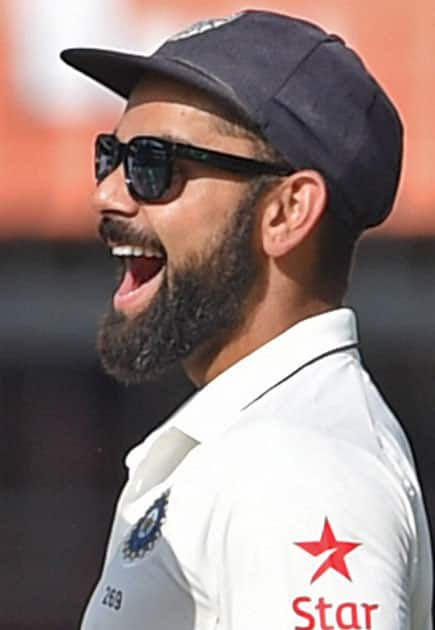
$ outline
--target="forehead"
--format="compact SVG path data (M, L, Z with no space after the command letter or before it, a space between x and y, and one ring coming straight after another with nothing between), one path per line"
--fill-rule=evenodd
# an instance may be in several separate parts
M154 75L151 75L147 78L145 78L137 84L131 93L127 105L127 110L145 103L158 102L170 104L189 105L212 115L225 116L226 112L225 108L205 92L187 84L175 80Z
M173 80L156 77L151 77L142 81L134 88L128 100L126 108L117 128L117 134L120 139L125 141L136 135L157 135L172 136L176 140L200 144L208 143L212 146L224 146L236 140L235 136L236 122L231 112L218 102L200 90ZM243 138L244 145L249 142L247 138Z

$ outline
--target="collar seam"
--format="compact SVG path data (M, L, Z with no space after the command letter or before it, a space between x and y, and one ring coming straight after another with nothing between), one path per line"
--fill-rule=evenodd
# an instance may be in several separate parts
M244 406L240 411L244 411L274 389L300 372L306 368L314 364L323 359L338 353L341 352L345 352L354 349L358 349L361 345L357 342L348 344L327 351L309 360L295 369L284 377L265 390Z

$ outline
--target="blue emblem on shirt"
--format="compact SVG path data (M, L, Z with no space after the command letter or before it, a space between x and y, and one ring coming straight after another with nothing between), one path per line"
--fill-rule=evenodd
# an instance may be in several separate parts
M145 554L153 548L156 541L161 535L161 527L165 519L169 493L168 489L158 498L146 512L144 516L139 519L129 534L122 548L122 552L124 560L132 561L138 558L142 558Z

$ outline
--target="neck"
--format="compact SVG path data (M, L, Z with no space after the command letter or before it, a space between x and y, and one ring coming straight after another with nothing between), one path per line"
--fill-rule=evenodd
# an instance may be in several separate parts
M264 305L260 305L251 315L247 317L239 328L231 333L230 337L223 342L215 339L203 345L191 354L183 363L184 370L191 381L198 387L205 385L236 363L298 322L308 318L336 308L337 304L313 299L279 309Z

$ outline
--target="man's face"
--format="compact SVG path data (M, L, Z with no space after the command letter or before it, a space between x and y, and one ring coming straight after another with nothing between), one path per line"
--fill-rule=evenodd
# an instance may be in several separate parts
M139 382L160 376L178 360L185 360L195 353L217 353L242 323L258 271L259 256L255 251L255 204L260 186L224 171L193 162L179 161L171 188L161 201L150 203L138 202L130 196L125 185L122 166L101 182L96 190L95 203L101 218L100 231L105 241L121 255L122 281L114 296L111 312L104 318L99 336L99 350L106 370L123 382ZM171 82L145 83L134 91L116 132L119 141L126 142L137 135L152 135L249 157L254 154L250 139L220 134L219 117L205 97Z

